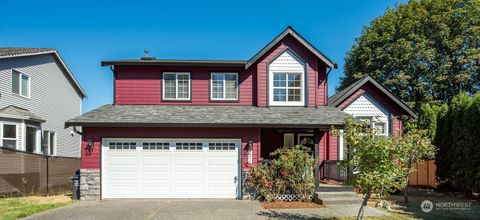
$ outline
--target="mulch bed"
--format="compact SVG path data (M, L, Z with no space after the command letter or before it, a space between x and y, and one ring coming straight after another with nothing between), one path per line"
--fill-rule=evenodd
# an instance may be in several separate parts
M270 202L261 202L261 207L262 205L263 209L288 209L315 208L321 208L324 206L311 202L293 202L277 201L274 201Z

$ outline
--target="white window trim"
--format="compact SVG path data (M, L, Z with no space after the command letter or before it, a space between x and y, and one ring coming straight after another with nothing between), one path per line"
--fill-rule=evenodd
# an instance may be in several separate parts
M4 147L3 144L3 140L16 140L15 149L18 149L19 148L18 143L19 135L18 131L19 131L18 125L17 123L5 122L0 122L1 131L0 134L0 146ZM5 125L11 125L15 126L16 131L15 132L15 138L4 138L3 136L4 128L3 126Z
M239 100L238 88L239 86L238 73L234 72L212 72L210 76L210 96L211 100L218 101L235 101ZM226 98L226 92L225 79L225 75L235 75L236 79L236 98ZM214 98L213 95L213 75L224 75L223 84L223 98Z
M12 80L10 86L12 86L13 82L12 77L13 79L13 75L16 71L16 73L19 73L19 92L18 94L14 92L13 91L13 86L10 90L12 94L26 98L30 99L31 97L31 79L30 75L22 72L15 69L12 69L11 77L10 80ZM22 76L26 76L28 77L27 90L27 95L22 95Z
M27 152L26 148L27 138L27 128L29 127L34 128L36 129L35 134L35 146L33 146L33 152L30 153L34 153L41 154L41 137L42 135L40 127L38 126L27 124L26 123L25 128L23 135L23 138L25 141L24 151Z
M312 137L313 139L313 134L303 133L299 133L301 134L297 134L297 144L299 144L301 140L302 137Z
M189 72L163 72L162 79L162 96L163 100L172 101L187 101L191 100L192 89L191 86L191 73ZM165 95L165 75L167 74L174 74L176 75L175 84L176 91L175 92L175 98L166 98ZM188 94L188 98L178 98L178 75L182 75L183 74L188 74L188 86L189 90Z
M41 134L43 138L43 132L47 132L47 140L45 140L47 145L46 144L47 150L47 155L54 156L56 155L57 145L57 133L54 131L47 130L43 130L42 129ZM53 132L54 135L53 140L53 152L50 152L50 136ZM39 152L42 153L41 150L41 145L40 143L40 148Z
M305 81L305 71L301 72L281 71L269 71L269 105L272 106L305 106L305 92L306 88ZM288 81L286 87L287 90L286 96L286 101L274 101L274 74L300 74L300 101L288 101Z

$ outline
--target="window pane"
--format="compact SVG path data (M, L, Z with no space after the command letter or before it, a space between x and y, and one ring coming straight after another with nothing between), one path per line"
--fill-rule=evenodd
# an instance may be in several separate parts
M49 132L47 131L43 131L42 138L41 150L42 154L47 154L48 152L48 148L49 136Z
M17 72L12 72L12 92L18 94L20 94L19 87L20 78L20 74Z
M300 89L288 89L288 101L300 101Z
M223 74L212 74L212 98L217 99L223 99L224 97L223 91L224 89L224 83L225 75Z
M180 99L188 99L189 97L189 75L187 74L179 74L177 75L178 91L178 96L176 96Z
M377 134L385 134L385 129L386 131L385 126L386 128L385 124L386 123L380 122L375 122L375 127Z
M16 138L16 125L12 125L4 124L3 127L3 137L6 138Z
M282 73L277 73L275 74L274 75L274 87L285 87L286 85L286 74Z
M225 93L226 91L225 97L228 99L236 99L237 97L237 83L238 85L237 79L237 75L235 74L227 74L225 77Z
M175 99L176 97L176 75L174 74L164 74L164 97L168 99Z
M29 152L34 152L35 147L36 143L36 131L37 129L33 127L27 127L26 130L26 151Z
M3 147L11 148L15 149L16 147L16 140L3 140Z
M300 74L288 74L288 86L291 87L300 87Z
M22 75L21 91L23 93L20 93L24 96L28 96L28 85L29 77L25 75Z
M286 89L274 89L274 101L286 101Z
M49 147L49 154L52 155L54 154L54 150L55 142L56 141L55 138L55 132L50 132Z

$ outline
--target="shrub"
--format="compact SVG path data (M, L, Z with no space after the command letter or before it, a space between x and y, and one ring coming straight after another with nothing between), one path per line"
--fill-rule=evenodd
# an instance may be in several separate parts
M278 196L284 194L295 194L299 196L301 201L309 201L314 192L315 187L314 182L314 176L313 172L314 160L310 155L310 150L304 146L299 145L292 147L286 147L280 148L270 154L276 157L271 164L262 164L252 168L246 179L246 186L255 190L256 199L271 201L275 199Z

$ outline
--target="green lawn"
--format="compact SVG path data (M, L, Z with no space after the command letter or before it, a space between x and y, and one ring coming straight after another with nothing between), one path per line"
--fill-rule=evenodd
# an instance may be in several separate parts
M72 203L72 200L68 196L62 195L56 196L36 196L20 197L4 198L0 198L0 220L11 220L26 217L34 214L40 212L66 205Z

